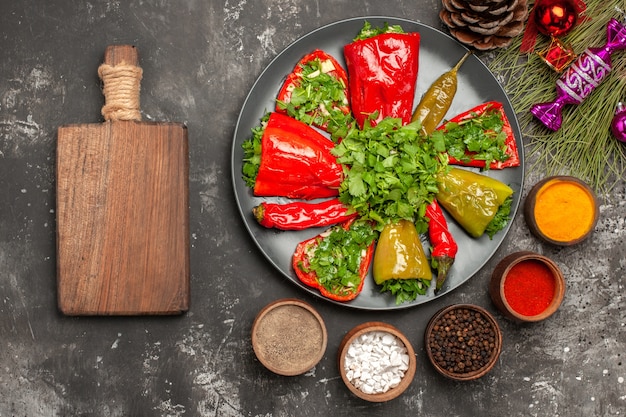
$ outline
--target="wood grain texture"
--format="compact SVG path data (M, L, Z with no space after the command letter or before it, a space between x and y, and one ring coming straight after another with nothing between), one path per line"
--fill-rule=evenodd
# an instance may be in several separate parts
M139 66L139 55L136 47L132 45L109 45L105 50L104 58L104 62L108 64L113 66L121 64Z
M57 148L57 205L58 303L62 312L69 315L105 315L178 314L188 309L189 299L188 141L186 127L180 124L124 121L113 121L100 124L69 125L59 128Z

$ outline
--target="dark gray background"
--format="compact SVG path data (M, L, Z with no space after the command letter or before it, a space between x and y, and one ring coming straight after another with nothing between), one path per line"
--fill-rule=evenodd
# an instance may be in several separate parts
M425 305L399 311L367 312L343 308L313 297L277 273L252 242L237 211L231 183L230 149L237 117L250 87L272 58L299 37L320 26L345 18L369 15L385 15L411 19L442 29L438 16L440 1L312 1L278 0L225 2L209 1L81 1L53 0L45 2L5 1L0 4L0 288L0 416L320 416L388 415L461 416L487 415L568 416L623 416L626 405L624 274L626 270L625 184L622 179L602 201L600 219L592 238L572 248L552 248L531 237L520 213L514 220L509 234L493 259L470 280L451 293ZM57 128L62 124L99 122L103 100L96 72L107 44L126 43L137 45L144 74L141 97L143 120L183 122L190 128L191 310L181 317L63 317L57 311L55 266L55 149ZM337 374L336 351L342 337L351 327L369 320L384 320L403 330L416 349L418 367L414 382L403 396L386 404L368 404L351 395ZM435 310L458 301L482 305L496 315L504 333L504 348L499 362L491 373L476 382L454 383L439 376L427 362L421 334ZM328 351L317 367L303 376L283 377L272 374L257 362L250 345L250 326L260 308L281 297L296 297L313 304L325 320L329 334ZM531 250L553 257L567 278L566 300L555 316L540 324L519 325L506 321L495 311L486 291L492 269L501 257L519 250ZM542 175L541 169L526 173L525 193Z

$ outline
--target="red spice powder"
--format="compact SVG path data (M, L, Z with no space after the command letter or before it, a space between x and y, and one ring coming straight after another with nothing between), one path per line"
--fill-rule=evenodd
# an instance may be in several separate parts
M536 260L527 260L518 263L511 268L508 273L504 285L504 294L507 301L511 308L520 314L526 316L534 316L540 314L550 305L555 293L555 282L551 272L548 266L541 262Z

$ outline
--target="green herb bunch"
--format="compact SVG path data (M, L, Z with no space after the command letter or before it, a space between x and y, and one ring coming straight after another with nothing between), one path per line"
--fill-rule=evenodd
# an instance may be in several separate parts
M447 169L447 156L442 148L434 141L429 140L420 133L421 126L418 121L403 126L400 118L386 118L373 127L367 122L362 130L352 129L347 135L332 151L339 163L343 164L345 177L339 191L339 200L352 207L360 214L361 218L375 222L379 231L388 222L401 219L414 221L419 232L423 234L427 229L427 222L424 218L426 207L433 199L438 190L437 177Z

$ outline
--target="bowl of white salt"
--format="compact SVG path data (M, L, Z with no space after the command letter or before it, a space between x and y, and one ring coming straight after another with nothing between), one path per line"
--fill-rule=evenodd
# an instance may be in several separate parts
M343 381L349 390L359 398L372 402L385 402L396 398L406 390L413 380L416 368L416 359L414 349L404 334L392 325L382 322L366 322L355 327L346 334L339 346L338 359L339 370Z

